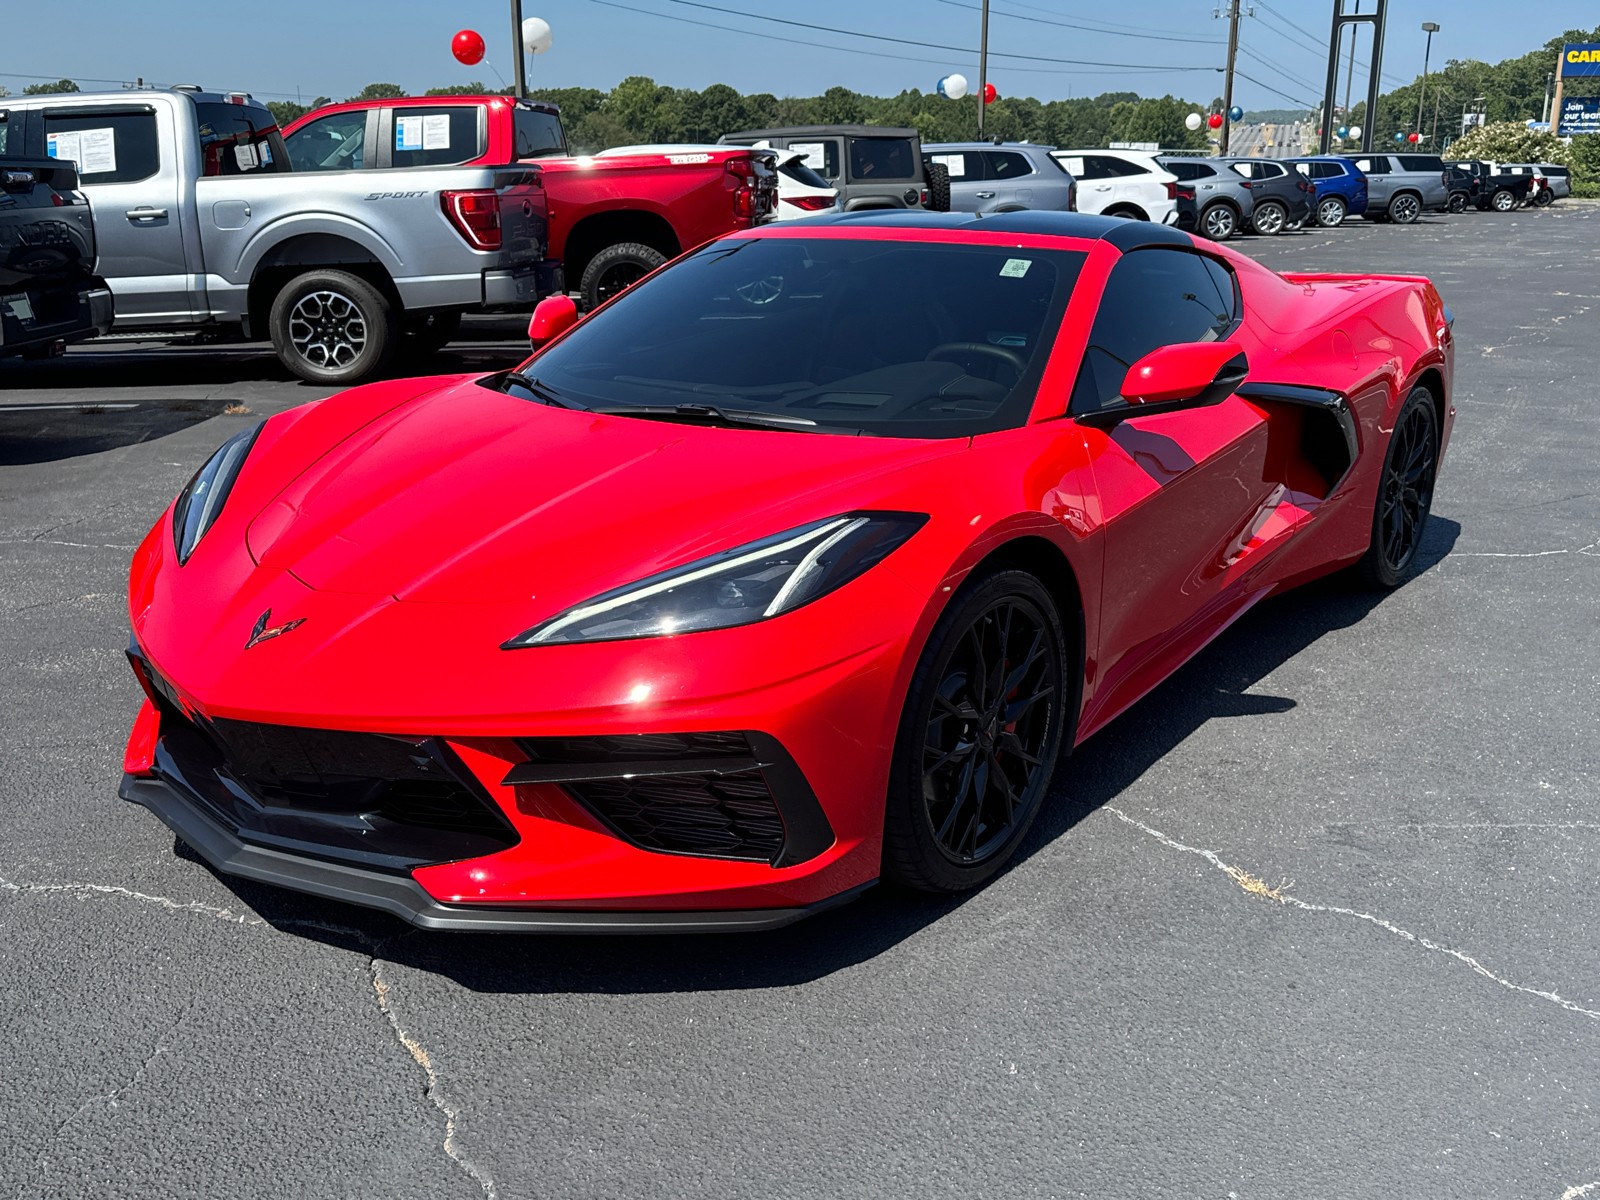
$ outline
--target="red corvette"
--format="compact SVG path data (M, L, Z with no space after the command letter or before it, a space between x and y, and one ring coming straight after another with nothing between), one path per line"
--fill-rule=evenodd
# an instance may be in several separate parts
M857 213L738 233L685 255L579 322L567 300L546 300L533 320L544 346L515 373L381 382L281 414L227 442L198 472L136 552L130 578L131 661L147 695L128 746L122 795L149 807L218 870L388 911L425 928L552 932L771 928L850 897L882 877L936 892L976 886L1012 855L1045 798L1054 762L1142 696L1263 597L1342 567L1393 588L1412 570L1452 420L1452 316L1426 278L1280 275L1222 247L1152 224L1060 213L971 215Z

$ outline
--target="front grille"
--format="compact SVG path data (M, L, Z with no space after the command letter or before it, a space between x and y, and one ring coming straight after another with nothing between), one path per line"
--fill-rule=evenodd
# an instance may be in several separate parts
M776 764L758 761L745 734L737 732L530 738L517 740L530 759L507 774L506 783L558 783L623 838L643 848L664 853L769 862L776 860L785 845L785 823L762 769Z
M443 740L304 728L186 715L169 685L139 660L157 695L161 721L154 768L160 777L198 801L243 840L269 847L401 873L422 866L495 854L518 843L519 835Z

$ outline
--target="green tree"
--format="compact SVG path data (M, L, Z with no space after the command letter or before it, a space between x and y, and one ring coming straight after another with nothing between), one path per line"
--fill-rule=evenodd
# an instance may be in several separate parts
M65 78L53 83L38 83L25 86L23 90L24 95L76 93L81 91L77 84L71 80Z
M293 102L281 101L267 101L266 106L272 114L277 125L281 129L286 127L301 116L310 111L310 107Z
M481 81L474 81L467 84L430 88L423 93L424 97L471 95L485 95L494 93Z
M349 99L355 101L381 99L402 98L409 95L396 84L388 83L372 83L367 85L357 94Z

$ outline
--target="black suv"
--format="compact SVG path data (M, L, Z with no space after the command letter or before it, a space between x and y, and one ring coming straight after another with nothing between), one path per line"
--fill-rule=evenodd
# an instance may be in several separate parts
M1537 177L1530 168L1472 160L1452 160L1445 163L1449 181L1449 212L1460 213L1470 206L1483 211L1511 212L1522 206L1536 190Z
M0 356L44 357L64 349L66 343L109 332L113 315L112 295L103 280L95 275L96 247L90 204L79 189L75 165L50 158L5 157L5 145L0 142Z
M948 175L942 166L925 163L917 129L854 125L818 125L770 128L727 134L719 139L719 143L808 152L805 164L838 190L842 212L866 209L927 207L946 212L949 207Z

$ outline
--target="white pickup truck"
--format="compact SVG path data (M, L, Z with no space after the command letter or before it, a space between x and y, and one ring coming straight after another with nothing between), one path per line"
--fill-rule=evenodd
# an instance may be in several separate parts
M404 339L428 349L449 340L465 311L522 308L563 287L559 263L548 259L548 207L537 164L358 169L374 151L374 131L361 126L328 151L338 159L313 173L294 173L271 112L247 95L178 88L15 97L0 100L8 153L74 160L96 216L100 272L115 298L114 332L149 331L156 336L187 331L270 340L287 368L312 382L341 386L369 378L385 366Z

